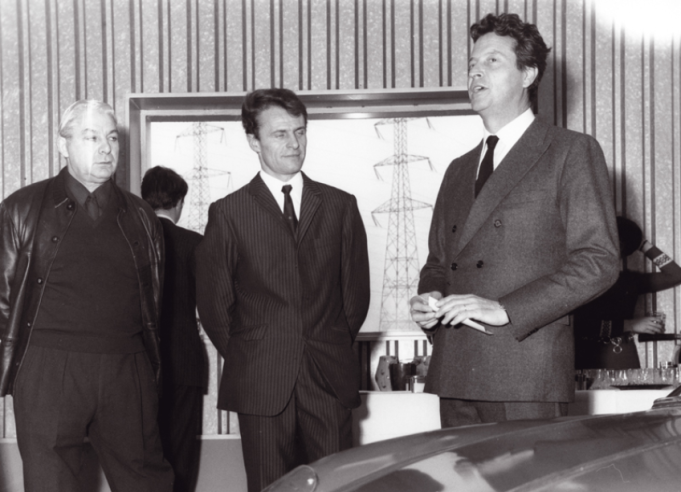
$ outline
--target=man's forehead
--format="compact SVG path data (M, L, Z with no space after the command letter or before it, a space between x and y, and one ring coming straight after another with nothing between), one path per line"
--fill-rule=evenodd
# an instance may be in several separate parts
M89 130L95 131L98 128L104 127L106 131L116 131L116 123L113 117L108 113L98 110L89 110L84 112L83 112L81 116L74 121L75 125L81 128L82 131Z
M258 116L259 125L263 126L267 125L273 128L289 128L293 127L298 128L305 126L305 120L303 115L294 115L290 113L285 109L278 106L270 106L261 112Z
M515 53L515 48L516 40L510 36L501 36L494 33L489 33L482 36L474 43L472 55L476 53L480 54L480 52L487 54L492 53L492 54L496 53L504 55L511 53ZM471 56L472 59L475 56Z

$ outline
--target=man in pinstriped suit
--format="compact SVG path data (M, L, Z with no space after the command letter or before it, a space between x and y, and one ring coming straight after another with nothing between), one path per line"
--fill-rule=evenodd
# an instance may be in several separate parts
M351 346L366 316L369 304L369 272L366 234L354 196L310 179L300 171L305 158L307 114L304 105L294 93L286 89L256 90L246 96L242 108L242 120L250 146L259 156L262 170L249 184L211 205L204 239L197 249L197 304L204 329L225 360L217 407L238 413L249 492L257 492L299 464L310 462L352 446L351 409L359 405L359 367Z

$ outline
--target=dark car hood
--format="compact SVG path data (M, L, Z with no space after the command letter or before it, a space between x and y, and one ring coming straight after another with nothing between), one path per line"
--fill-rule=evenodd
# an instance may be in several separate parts
M561 418L548 421L518 421L448 429L384 441L352 449L323 459L309 466L300 467L273 485L268 491L310 491L321 492L344 491L470 491L545 490L587 491L681 491L681 402L676 397L659 400L654 409L630 414Z

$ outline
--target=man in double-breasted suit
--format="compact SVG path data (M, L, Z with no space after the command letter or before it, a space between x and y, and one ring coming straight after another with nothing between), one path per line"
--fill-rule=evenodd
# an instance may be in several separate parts
M411 299L412 318L425 329L434 330L433 352L425 390L440 395L442 426L531 418L548 418L565 414L567 404L574 396L573 334L568 313L606 290L618 276L618 246L613 205L606 165L599 145L593 138L536 120L531 107L549 52L535 25L523 23L516 14L489 15L470 29L475 42L469 62L469 93L473 108L482 118L485 129L483 143L453 162L445 173L434 211L429 238L429 257L421 273L418 296ZM431 297L438 300L431 306L428 301Z
M257 90L247 95L242 106L242 120L250 146L259 156L262 171L247 185L211 205L205 237L197 249L197 301L203 327L225 360L217 407L238 413L249 492L258 491L300 463L310 462L352 446L351 409L359 405L359 367L351 345L366 316L369 303L369 274L366 235L354 196L312 180L300 171L305 158L307 115L305 107L294 93L286 89Z

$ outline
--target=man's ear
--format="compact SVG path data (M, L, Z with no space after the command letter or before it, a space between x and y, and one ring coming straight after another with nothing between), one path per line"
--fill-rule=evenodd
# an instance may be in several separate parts
M530 87L536 79L538 75L538 67L526 67L524 70L523 83L523 87L526 88Z
M61 136L59 136L57 141L58 145L58 150L61 155L65 158L68 159L69 157L67 145L67 139Z
M247 134L247 137L250 148L255 152L259 154L260 154L261 149L260 147L260 143L257 137L253 134Z

